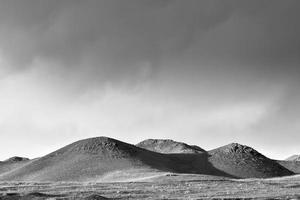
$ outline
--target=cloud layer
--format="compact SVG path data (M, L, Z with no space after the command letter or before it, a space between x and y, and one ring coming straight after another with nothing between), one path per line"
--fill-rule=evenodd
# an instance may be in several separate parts
M300 38L299 13L300 3L296 0L279 1L257 0L252 1L236 0L227 1L169 0L156 1L148 0L94 0L80 1L74 0L52 1L26 0L22 1L9 0L0 2L0 125L1 139L7 141L7 145L0 147L1 152L7 152L3 158L24 152L25 146L31 146L25 154L29 156L38 156L74 140L97 135L105 135L132 142L151 137L171 138L197 144L205 148L210 148L234 141L249 144L274 157L285 157L300 152L295 141L299 136L299 106L300 98L297 91L300 85L299 68ZM14 152L5 150L17 140L19 148ZM40 153L36 153L36 148L42 149Z

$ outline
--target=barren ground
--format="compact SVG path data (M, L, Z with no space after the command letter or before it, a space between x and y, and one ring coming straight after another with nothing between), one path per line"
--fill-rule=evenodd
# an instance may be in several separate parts
M75 182L46 182L42 183L32 182L0 182L0 199L90 199L170 199L215 199L244 198L267 199L300 199L300 175L279 178L263 179L232 179L213 176L185 174L158 173L148 176L148 178L138 179L137 177L134 181L128 182L125 181L121 182L108 183L87 182L83 183Z

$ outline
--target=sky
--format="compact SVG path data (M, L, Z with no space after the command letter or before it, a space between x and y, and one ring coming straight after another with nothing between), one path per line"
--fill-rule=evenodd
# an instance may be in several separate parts
M300 22L300 0L201 0L84 0L1 0L0 8L0 160L4 160L12 156L22 156L32 158L43 156L74 141L91 137L102 136L110 137L134 144L149 138L167 138L196 145L208 150L233 142L244 144L252 147L270 158L284 159L294 154L300 154Z

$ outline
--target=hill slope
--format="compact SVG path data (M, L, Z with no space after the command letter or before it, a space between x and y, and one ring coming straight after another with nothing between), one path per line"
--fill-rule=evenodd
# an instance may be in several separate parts
M136 146L152 151L162 153L202 153L206 151L195 145L191 146L185 143L175 141L168 139L147 139L137 144Z
M10 173L0 174L0 180L23 180L42 181L46 180L53 181L61 181L84 180L101 175L114 170L131 168L143 166L142 160L137 158L141 157L147 160L155 160L149 153L145 153L133 146L110 138L102 137L97 138L92 138L78 141L62 148L56 151L38 159L31 163L13 171Z
M45 156L28 163L19 168L0 174L0 180L36 181L78 181L99 180L107 174L114 172L130 170L131 172L144 170L161 171L184 173L199 173L226 176L228 175L212 167L207 161L207 155L195 154L188 155L182 154L176 154L172 155L162 154L146 150L111 138L103 137L97 137L83 140L73 143Z
M294 155L292 156L291 156L284 160L279 160L275 161L277 162L281 165L293 172L299 174L300 172L300 155Z
M230 144L210 151L207 153L210 155L209 160L212 165L218 169L227 173L238 177L247 178L254 178L252 177L262 178L279 176L292 175L293 173L284 167L277 163L277 162L266 157L255 150L253 148L235 143Z
M0 162L0 174L2 174L18 168L21 167L26 164L30 162L32 162L27 158L19 157L15 156L17 157L12 157L4 161Z
M275 161L278 163L289 170L297 174L300 174L300 161L290 161L284 160L282 161L280 160Z
M284 160L289 161L300 161L300 155L294 155L292 156L291 156Z
M0 180L11 181L99 181L104 180L103 177L110 177L109 181L116 181L125 173L132 180L135 174L143 175L144 171L153 173L160 172L189 173L243 178L250 177L256 177L260 178L289 175L293 173L277 163L265 157L249 147L236 144L228 145L208 152L196 153L180 153L164 154L151 151L107 137L98 137L78 141L64 147L43 157L28 161L12 162L13 163L23 163L23 164L0 171ZM10 162L6 162L9 166L12 166ZM1 162L0 169L3 164Z

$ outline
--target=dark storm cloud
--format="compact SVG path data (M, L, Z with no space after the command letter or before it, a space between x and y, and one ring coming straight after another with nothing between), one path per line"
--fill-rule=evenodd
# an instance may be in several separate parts
M96 0L80 1L47 1L28 0L22 1L13 0L0 2L0 21L1 25L0 36L0 45L4 55L11 57L18 69L29 67L34 59L53 60L62 63L62 67L71 70L89 70L112 78L121 74L131 76L139 67L140 63L148 63L151 67L150 72L154 72L163 58L176 55L186 49L200 36L202 32L214 27L226 20L231 14L234 6L230 3L211 1L160 1L137 0L121 1L110 0L100 1Z
M112 0L1 0L0 5L0 129L8 139L25 132L42 139L47 136L51 142L65 134L70 140L80 136L86 136L87 131L94 134L97 130L110 131L124 138L148 137L153 133L172 137L178 133L178 140L185 139L206 141L211 147L215 147L217 137L220 145L238 139L268 148L266 142L276 144L282 142L282 132L292 137L284 137L288 141L281 147L298 146L296 134L300 131L299 122L300 46L299 0ZM128 86L141 86L132 92ZM76 131L68 132L71 123ZM53 138L53 131L58 136ZM278 155L283 151L278 148ZM29 138L26 134L23 138Z
M156 83L165 82L168 89L174 87L180 97L182 92L198 93L216 99L221 97L230 99L244 96L245 99L263 94L276 84L284 84L291 91L298 89L299 82L300 28L298 20L300 5L299 0L275 1L258 0L246 1L242 0L227 1L209 0L205 1L191 0L184 1L166 0L89 0L85 1L75 0L65 0L61 1L51 0L5 0L0 2L0 52L3 57L10 60L13 64L1 67L8 68L5 72L22 72L29 68L40 68L41 74L48 77L50 84L58 82L56 77L62 77L58 85L66 85L66 90L83 91L92 86L101 87L105 82L126 84L131 82L135 85L141 81L154 79ZM281 103L283 107L289 97Z
M162 60L179 59L189 47L194 49L193 55L205 61L210 59L223 61L241 60L247 63L256 62L256 68L269 69L262 66L268 61L289 60L298 58L300 29L298 25L298 11L300 2L296 1L228 1L198 1L194 0L182 1L163 1L133 0L121 1L111 0L65 1L47 0L43 1L33 0L8 0L0 2L0 46L3 54L12 59L17 70L30 67L33 60L38 59L57 62L61 64L60 71L87 73L90 80L92 75L100 80L126 78L135 78L142 74L148 76L157 73ZM195 60L195 64L201 65L201 61Z

